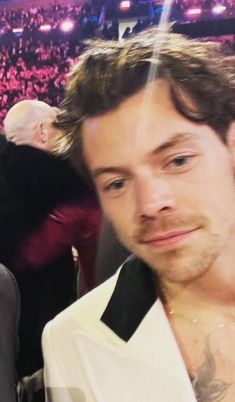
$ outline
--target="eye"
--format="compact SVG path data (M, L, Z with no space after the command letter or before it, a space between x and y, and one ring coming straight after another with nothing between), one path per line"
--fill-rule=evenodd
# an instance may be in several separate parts
M191 160L192 156L188 155L182 155L184 156L179 156L173 159L170 163L171 166L171 164L174 165L176 167L180 167L186 165Z
M172 155L167 158L163 166L164 169L170 173L183 173L191 169L194 165L194 161L196 161L198 154L194 153L192 154L184 154Z
M108 192L112 191L117 192L123 189L125 184L125 181L127 180L121 179L117 179L113 181L104 186L104 191Z
M167 169L178 171L180 172L185 170L188 168L190 168L193 160L196 155L181 155L177 156L169 158L168 162L166 162L165 167Z

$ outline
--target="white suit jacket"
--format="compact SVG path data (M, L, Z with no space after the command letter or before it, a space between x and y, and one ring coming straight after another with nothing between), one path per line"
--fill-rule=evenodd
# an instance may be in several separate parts
M124 264L117 274L100 286L85 296L59 315L45 327L43 338L43 346L45 366L45 382L47 402L196 402L195 395L184 363L160 300L157 296L152 273L148 267L135 257L131 257Z

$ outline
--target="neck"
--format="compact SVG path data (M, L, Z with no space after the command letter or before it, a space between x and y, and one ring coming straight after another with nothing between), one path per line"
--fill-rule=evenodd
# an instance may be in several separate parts
M182 308L188 306L194 309L201 309L203 306L208 308L217 308L219 307L228 309L229 307L234 308L235 306L235 250L231 249L231 253L225 253L224 255L220 255L210 268L201 276L190 281L178 282L171 282L163 278L161 280L161 285L164 289L167 296L167 301Z

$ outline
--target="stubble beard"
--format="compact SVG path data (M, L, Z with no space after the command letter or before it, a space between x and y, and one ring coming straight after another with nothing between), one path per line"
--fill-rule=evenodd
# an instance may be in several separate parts
M136 249L135 254L139 256L142 260L146 262L149 266L158 276L171 282L189 282L201 277L211 269L220 253L219 249L214 245L208 246L202 249L197 249L185 246L184 247L165 251L161 253L153 252L143 252L143 253Z
M191 281L202 276L211 269L217 258L220 255L222 246L221 247L220 237L216 234L209 236L208 235L202 236L198 239L191 239L189 243L176 246L171 249L159 249L152 247L147 243L143 242L143 239L148 239L158 233L174 230L193 227L199 227L205 235L207 224L205 218L201 218L190 216L186 218L172 218L163 220L156 223L145 224L135 233L133 237L129 238L124 234L119 234L120 241L132 252L138 257L148 264L151 269L159 276L171 282L180 282Z

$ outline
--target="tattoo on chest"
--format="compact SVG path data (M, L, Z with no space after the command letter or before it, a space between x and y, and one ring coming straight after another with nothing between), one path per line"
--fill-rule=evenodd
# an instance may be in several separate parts
M189 372L189 376L194 389L195 395L198 402L218 402L223 400L226 395L227 391L232 384L224 382L216 377L216 366L215 359L212 354L209 347L209 342L207 342L205 353L205 357L204 361L198 369L193 373Z

